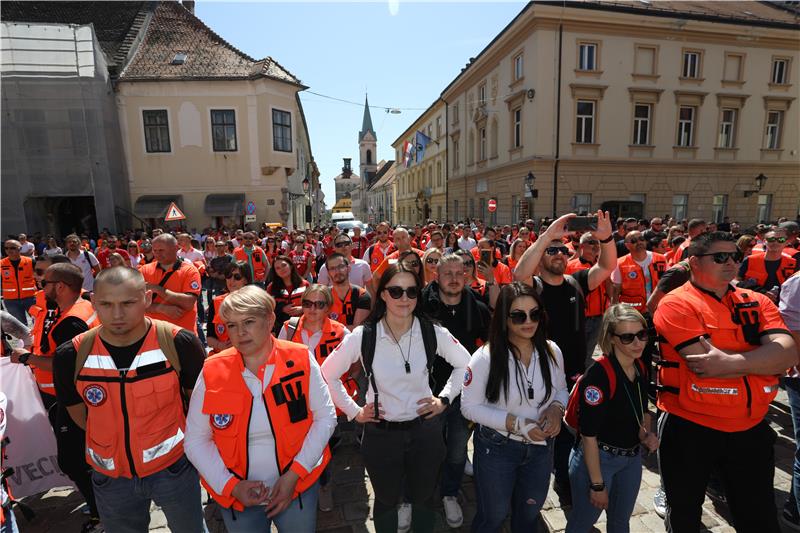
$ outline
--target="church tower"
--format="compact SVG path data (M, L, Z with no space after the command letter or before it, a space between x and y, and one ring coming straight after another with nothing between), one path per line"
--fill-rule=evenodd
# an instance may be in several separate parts
M360 174L363 181L364 188L368 187L377 172L377 138L373 128L367 96L365 94L365 104L361 131L359 132Z

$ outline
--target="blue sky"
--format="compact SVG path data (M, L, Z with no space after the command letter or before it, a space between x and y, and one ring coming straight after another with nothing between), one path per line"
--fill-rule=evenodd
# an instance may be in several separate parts
M301 92L315 159L320 169L323 190L330 209L334 196L333 177L340 172L343 157L352 157L355 169L358 164L358 133L362 122L364 94L368 91L373 123L378 137L378 159L394 159L392 142L433 102L471 57L476 56L518 13L527 2L450 2L440 3L404 1L335 3L211 2L201 0L196 3L196 15L231 44L255 58L271 56L300 79L314 92L360 103L354 106ZM385 107L404 109L401 114L386 114Z

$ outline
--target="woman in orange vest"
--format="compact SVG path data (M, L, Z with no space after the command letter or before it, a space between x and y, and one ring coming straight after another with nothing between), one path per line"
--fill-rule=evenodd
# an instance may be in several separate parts
M274 299L257 286L249 285L228 295L219 309L234 346L207 359L193 391L188 413L185 446L186 454L201 474L202 484L223 509L222 516L229 533L269 531L273 521L279 531L305 533L315 531L319 478L330 458L327 444L336 424L335 413L328 389L317 364L305 346L274 338L271 333L275 319Z
M278 255L275 260L267 278L266 291L276 300L275 311L276 317L274 334L278 334L284 322L294 316L300 316L302 312L300 301L303 293L310 284L300 275L291 259L284 255Z
M230 348L231 344L225 323L219 313L220 308L225 298L231 293L245 286L253 283L252 272L246 262L242 261L236 261L229 264L226 268L224 273L226 286L226 292L213 298L213 305L209 310L207 322L207 339L208 345L213 349L212 354L220 352L225 349Z

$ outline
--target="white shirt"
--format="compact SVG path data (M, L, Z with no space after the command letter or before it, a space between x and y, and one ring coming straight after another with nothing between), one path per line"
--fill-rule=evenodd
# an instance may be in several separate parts
M66 255L67 255L71 263L81 268L84 278L83 285L83 289L91 292L93 289L94 281L94 277L92 272L92 268L98 266L99 262L94 254L88 251L79 250L78 254L76 258L71 258L71 252L67 251Z
M476 247L477 243L475 239L469 238L464 238L462 237L458 239L458 246L461 250L469 251Z
M652 261L652 251L646 251L646 256L641 262L634 260L642 269L644 274L645 280L646 296L649 297L652 292L653 288L650 270L649 267ZM611 278L612 283L619 285L622 285L622 276L618 266L612 273Z
M364 260L353 258L351 256L349 279L351 284L362 287L366 287L373 277L369 264ZM323 263L318 276L318 283L329 286L332 285L327 269L327 265Z
M412 327L395 343L391 333L386 330L382 321L377 325L375 353L372 368L379 395L379 402L385 414L382 418L388 421L407 421L417 418L418 401L433 396L428 382L427 360L418 318L414 318ZM361 342L363 326L357 326L327 358L322 365L322 372L329 386L334 403L352 420L359 413L360 407L346 392L339 378L356 362L361 360ZM454 368L439 396L454 400L461 391L461 378L469 358L468 352L444 327L434 325L438 349L438 356L442 357ZM374 401L374 391L370 381L367 396L368 401ZM409 362L411 373L405 372L405 358Z
M260 481L269 487L273 487L280 476L276 462L275 442L265 404L261 397L272 376L274 365L266 365L263 382L246 368L242 375L247 386L253 397L252 408L247 441L249 462L246 479ZM202 412L206 388L201 372L193 391L188 411L184 448L186 455L215 492L221 493L225 485L233 476L226 467L212 438L209 415ZM325 447L336 426L336 415L328 390L314 357L310 357L310 378L308 396L308 405L313 414L313 422L305 438L300 451L293 459L308 471L312 470L320 461Z
M304 328L301 332L301 336L302 344L307 346L312 357L316 357L313 354L322 337L322 330L316 332L309 336L309 332ZM284 340L290 340L288 337L287 325L285 322L279 333L278 338ZM344 327L344 335L350 334L350 330Z
M488 381L490 365L490 353L487 345L480 347L471 357L464 378L461 401L461 409L463 417L507 435L506 418L508 414L536 421L540 419L545 409L554 401L566 406L569 399L564 370L563 357L560 349L554 342L547 340L548 344L553 353L554 359L549 362L552 386L549 399L540 406L541 401L545 396L545 386L542 376L538 353L535 349L530 363L523 371L527 376L524 380L521 375L517 386L518 364L510 350L508 354L508 401L501 387L497 403L489 403L486 397L486 386ZM528 381L532 377L534 399L530 400L527 395Z
M21 243L20 254L23 255L27 255L30 253L35 251L35 246L29 241L24 242L26 243Z
M193 263L197 261L205 262L205 257L202 251L193 248L188 251L184 251L183 249L178 249L177 256L183 259L185 259Z

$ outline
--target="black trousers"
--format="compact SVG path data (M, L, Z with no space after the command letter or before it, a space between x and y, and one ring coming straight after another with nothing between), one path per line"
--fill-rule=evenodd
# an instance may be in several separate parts
M736 531L740 533L779 533L774 490L774 445L777 436L765 419L749 430L729 433L709 428L665 412L659 421L661 439L660 450L661 473L668 504L666 531L678 533L700 532L702 508L707 484L712 471L716 471L721 478Z
M405 496L412 505L412 529L415 533L432 532L434 527L434 494L441 466L447 453L443 437L443 415L433 418L411 428L403 430L392 430L382 429L372 424L366 424L361 447L362 456L375 493L373 515L376 533L397 533L397 506Z

